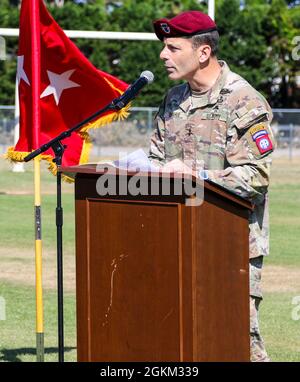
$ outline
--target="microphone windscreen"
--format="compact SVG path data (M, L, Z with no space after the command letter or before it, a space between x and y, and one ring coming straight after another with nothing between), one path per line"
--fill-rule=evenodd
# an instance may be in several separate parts
M152 72L147 70L145 71L143 71L140 76L141 77L147 78L146 79L148 83L152 83L154 79L154 76Z

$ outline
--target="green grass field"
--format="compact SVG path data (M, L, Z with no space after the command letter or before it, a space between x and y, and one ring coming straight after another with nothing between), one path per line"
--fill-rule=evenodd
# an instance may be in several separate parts
M26 165L26 173L12 173L8 163L0 158L0 211L1 215L0 226L0 295L6 304L6 320L0 320L0 361L35 361L35 279L33 209L33 172L30 164ZM297 307L293 303L293 298L300 295L300 258L299 254L300 234L300 160L289 161L276 159L274 162L270 192L271 254L266 260L263 274L264 300L261 306L260 317L261 330L270 356L273 361L300 361L300 319L293 319L292 312ZM44 307L45 361L57 361L57 322L56 275L55 178L44 168L42 174L42 211ZM65 361L76 361L75 295L74 232L74 206L73 185L65 184L63 188L64 226L64 275Z

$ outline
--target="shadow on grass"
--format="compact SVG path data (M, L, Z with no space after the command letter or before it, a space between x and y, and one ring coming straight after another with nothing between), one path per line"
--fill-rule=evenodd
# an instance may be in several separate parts
M7 349L4 348L0 349L0 361L13 362L22 362L22 359L18 356L23 355L36 355L36 348L23 348ZM55 347L44 348L44 354L48 354L57 353L58 355L58 349L59 348ZM75 347L65 347L63 352L68 352L73 350L77 348Z

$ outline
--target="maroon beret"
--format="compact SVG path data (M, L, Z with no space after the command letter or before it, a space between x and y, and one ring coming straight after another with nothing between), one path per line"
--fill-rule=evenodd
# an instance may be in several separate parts
M162 41L166 37L173 37L190 36L204 33L217 30L217 27L213 20L206 14L199 11L186 11L170 19L163 18L153 21L154 30L158 38Z

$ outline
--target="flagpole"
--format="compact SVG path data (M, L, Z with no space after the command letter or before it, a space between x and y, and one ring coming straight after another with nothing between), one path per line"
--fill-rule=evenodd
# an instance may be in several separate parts
M35 258L36 280L36 336L37 358L37 362L44 362L44 339L43 316L43 302L42 279L42 246L41 223L41 192L40 169L40 158L36 157L34 160L34 191L35 189L34 198L35 220Z
M35 157L34 168L35 207L35 248L36 270L36 340L37 362L44 361L44 344L43 321L42 285L42 252L41 229L41 198L40 175L40 159ZM31 37L32 55L31 59L32 67L32 105L33 127L33 138L34 146L37 147L40 145L39 133L40 129L40 62L40 29L39 0L31 0L30 4L31 32Z

